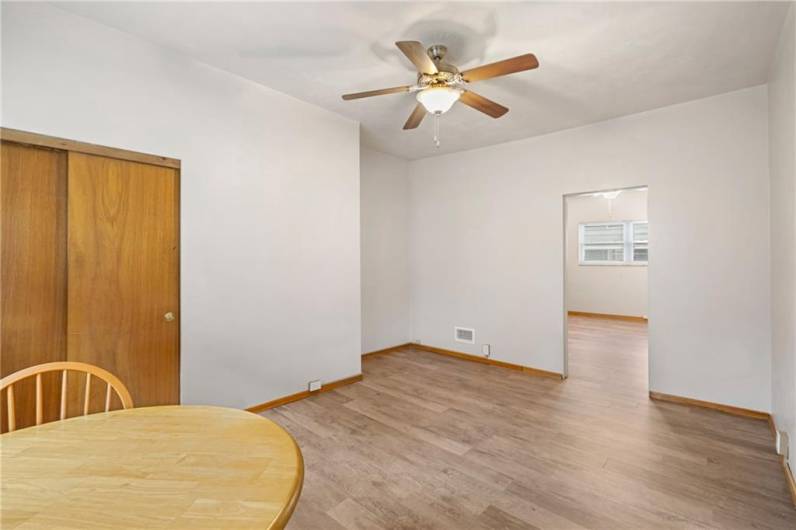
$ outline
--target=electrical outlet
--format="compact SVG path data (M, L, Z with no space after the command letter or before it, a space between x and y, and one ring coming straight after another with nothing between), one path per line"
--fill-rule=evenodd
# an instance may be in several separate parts
M482 353L485 357L489 358L491 354L491 348L489 344L483 344L482 347Z
M787 462L789 459L789 440L787 432L783 431L776 431L776 453L784 457Z
M417 339L416 338L413 342L416 344L421 344L421 340Z
M322 384L321 380L314 380L309 382L308 387L309 391L312 392L320 390L322 388Z

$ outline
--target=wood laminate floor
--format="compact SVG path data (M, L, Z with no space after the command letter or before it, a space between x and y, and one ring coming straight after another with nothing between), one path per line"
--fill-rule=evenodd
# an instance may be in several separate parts
M646 324L576 316L570 319L570 378L563 382L409 349L371 357L363 362L364 381L263 413L284 426L296 437L304 454L306 469L304 490L288 530L393 528L506 529L549 528L561 529L756 528L796 529L796 517L767 423L691 407L650 401L647 396Z

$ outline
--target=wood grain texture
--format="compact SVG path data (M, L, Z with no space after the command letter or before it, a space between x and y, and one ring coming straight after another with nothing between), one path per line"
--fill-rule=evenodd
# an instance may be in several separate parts
M299 497L303 481L303 458L293 438L276 423L243 411L214 407L190 407L170 406L123 410L75 418L5 434L0 437L0 458L3 465L2 498L0 521L1 528L282 528L289 519Z
M371 356L394 352L414 345L411 343L406 343L404 344L398 345L387 348L382 349L364 353L362 355L363 359Z
M413 64L419 73L424 74L434 74L438 73L438 68L434 62L427 53L426 48L423 44L417 41L398 41L395 44Z
M417 103L415 107L405 123L403 127L404 130L414 129L418 127L424 118L427 113L425 107L421 103Z
M786 462L784 456L779 456L780 463L788 486L794 507L796 508L796 480L792 469L788 462ZM768 421L772 434L773 439L776 440L777 429L773 415L770 415Z
M410 346L416 349L457 358L462 360L506 368L522 372L527 374L550 378L559 380L563 379L563 375L559 373L507 362L466 353L420 344L413 344Z
M79 153L98 155L106 157L179 169L181 164L179 160L162 156L142 153L56 137L8 128L0 128L0 139L32 146L37 146Z
M407 85L405 86L401 86L367 91L355 93L346 94L342 96L342 100L351 100L369 97L399 93L405 93L409 91L411 87Z
M468 90L463 92L459 100L460 102L473 108L494 118L499 118L508 112L508 108L499 104L472 91Z
M179 403L179 175L176 169L69 152L68 169L68 302L67 359L96 365L118 376L128 388L137 407ZM94 411L102 410L104 398L102 385L95 385L92 401L95 405ZM176 315L174 322L164 318L169 311ZM72 394L70 410L76 405Z
M307 390L265 402L245 409L247 412L257 413L306 398L319 393L328 392L345 385L353 384L363 379L362 373L357 375L342 379L326 383L319 390L311 392Z
M36 425L43 424L43 379L49 375L60 375L60 378L50 378L56 381L60 379L59 387L60 401L58 405L59 420L65 420L68 394L67 378L70 371L83 373L85 378L83 401L83 415L88 414L89 408L91 375L95 377L105 386L104 412L111 411L112 396L116 395L121 403L121 408L133 408L133 401L124 384L112 374L96 366L78 362L58 361L36 365L13 373L0 379L0 390L8 389L8 395L12 397L14 388L28 378L35 377L36 391L35 407L36 411ZM9 421L8 431L15 431L15 425ZM15 412L15 408L9 408L9 417L12 418ZM9 403L14 401L9 397Z
M6 397L7 412L7 421L8 431L12 431L16 429L16 405L13 385L7 389Z
M788 485L794 507L796 507L796 479L790 466L784 459L784 457L780 457L780 461L786 481Z
M307 482L289 529L393 528L488 529L657 529L661 528L796 529L796 516L766 422L648 399L645 323L572 316L569 329L570 377L565 381L531 377L514 370L468 362L411 348L363 360L364 381L268 411L264 414L286 427L297 439L305 456Z
M0 286L0 377L37 364L65 359L66 339L66 153L2 141L0 156L0 267L3 271ZM15 387L16 427L20 428L35 424L35 382L29 379ZM57 420L58 386L57 373L43 378L44 421ZM6 395L2 394L2 431L8 431Z
M626 320L631 321L643 322L647 322L649 320L645 317L625 315L607 314L587 312L573 311L568 311L568 316L594 317L604 319Z
M712 402L651 391L649 393L651 399L670 402L690 406L706 408L729 414L768 421L770 417L769 413Z
M484 65L470 69L461 72L463 79L467 82L473 82L506 75L537 68L539 65L537 58L532 54L525 54L523 55Z

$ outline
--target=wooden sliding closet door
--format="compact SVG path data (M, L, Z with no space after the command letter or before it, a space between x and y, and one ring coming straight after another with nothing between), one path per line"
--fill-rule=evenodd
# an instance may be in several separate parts
M0 375L4 376L32 365L48 362L65 360L66 296L66 152L3 142L0 148ZM16 423L18 428L35 424L34 379L16 384ZM44 418L47 422L58 416L59 381L57 373L44 376ZM5 391L2 395L2 432L7 431Z
M136 407L179 403L179 233L179 174L176 169L79 153L69 152L68 159L68 298L67 357L71 361L82 361L100 366L117 375L130 390Z

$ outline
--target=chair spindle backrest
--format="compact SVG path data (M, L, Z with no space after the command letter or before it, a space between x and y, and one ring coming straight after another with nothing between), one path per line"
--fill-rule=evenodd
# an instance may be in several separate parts
M96 366L84 363L68 361L64 362L52 362L29 367L9 375L0 380L0 391L7 390L7 406L8 432L16 430L16 412L15 405L14 384L22 380L35 376L35 416L36 426L43 423L43 391L42 374L61 370L62 375L61 380L60 409L59 420L66 420L67 404L67 391L68 371L85 372L85 378L83 404L83 415L88 415L90 403L92 376L95 376L106 384L105 399L105 412L109 412L113 390L119 398L124 409L133 408L133 403L130 393L124 385L116 376L105 370Z

